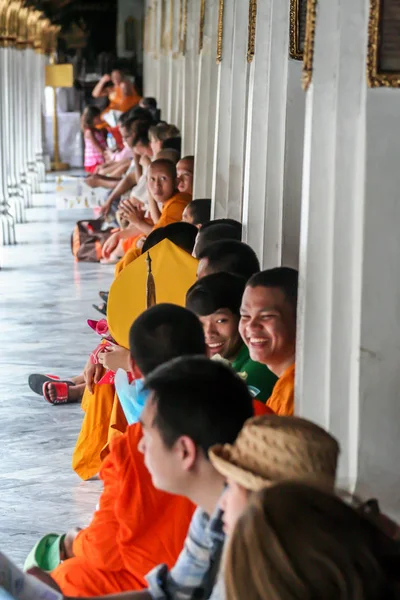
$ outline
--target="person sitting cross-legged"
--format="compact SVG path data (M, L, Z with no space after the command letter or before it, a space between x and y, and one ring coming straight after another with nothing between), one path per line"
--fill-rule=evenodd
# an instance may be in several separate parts
M72 530L67 534L65 545L67 559L53 572L52 576L65 595L82 596L93 596L143 588L145 584L144 576L152 567L161 562L173 565L181 549L194 507L188 500L158 491L152 485L150 476L144 465L143 458L137 447L143 431L139 422L129 426L126 433L112 442L110 452L101 466L100 476L104 483L104 490L100 498L99 506L89 526L80 531ZM136 384L156 367L173 358L185 355L205 355L204 335L198 319L189 311L181 307L168 304L159 304L149 309L137 318L130 331L130 370L136 377ZM132 403L139 401L133 393Z
M267 404L276 414L287 416L292 415L294 411L294 392L297 302L298 284L298 272L294 269L286 267L281 267L259 272L251 277L246 286L242 301L239 330L244 341L248 347L250 356L253 360L266 365L279 379Z

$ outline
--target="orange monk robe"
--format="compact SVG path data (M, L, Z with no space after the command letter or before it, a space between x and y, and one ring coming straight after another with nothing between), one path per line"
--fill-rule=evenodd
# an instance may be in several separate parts
M141 255L142 251L141 249L135 248L130 248L126 253L124 257L116 264L114 273L115 277L117 277L123 269Z
M158 221L155 225L153 229L163 227L172 223L181 221L183 213L186 207L192 199L192 194L178 192L164 204L162 208L160 217Z
M291 416L294 412L294 393L295 371L295 363L286 369L286 370L276 383L271 396L267 402L267 406L273 410L277 415L284 416Z
M86 386L82 400L82 409L85 413L83 421L73 454L72 461L72 466L74 470L83 480L87 480L98 474L101 466L101 452L103 448L107 443L109 436L109 429L111 416L113 412L115 391L114 385L110 384L94 384L94 394L90 393Z
M193 505L188 499L163 492L154 488L151 477L144 464L143 456L137 448L142 435L142 426L138 423L128 427L126 433L112 442L110 453L103 463L100 474L104 484L104 490L100 498L99 506L89 526L78 534L73 545L75 557L65 561L51 573L65 596L79 597L100 596L131 590L139 590L146 587L145 575L158 564L165 563L170 568L174 565L183 545L194 509Z

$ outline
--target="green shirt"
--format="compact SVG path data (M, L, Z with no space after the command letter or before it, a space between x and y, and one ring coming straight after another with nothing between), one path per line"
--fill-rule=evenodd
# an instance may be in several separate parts
M246 384L254 389L254 397L262 402L266 403L272 393L273 388L278 378L264 365L250 359L248 347L244 343L236 358L232 363L232 367L236 373L244 373L247 375Z

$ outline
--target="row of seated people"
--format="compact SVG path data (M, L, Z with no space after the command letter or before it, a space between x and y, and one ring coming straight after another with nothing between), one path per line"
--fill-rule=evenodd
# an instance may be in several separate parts
M191 156L178 163L179 178L173 161L150 149L150 124L136 118L121 125L121 133L135 155L155 159L132 171L117 182L103 213L110 211L120 196L132 189L130 198L118 201L119 219L128 223L106 242L103 252L106 259L119 247L124 256L118 261L109 294L104 293L107 319L91 324L104 338L89 358L82 374L65 382L48 375L31 375L30 386L53 404L81 401L84 417L73 456L73 468L84 481L100 474L104 487L90 525L82 529L75 528L52 540L49 552L56 562L31 572L69 598L112 595L119 600L151 598L276 599L302 598L353 599L393 598L399 571L395 544L381 527L388 522L367 516L365 506L356 509L334 495L339 448L338 442L321 427L293 415L298 274L293 268L279 267L263 271L253 250L241 241L241 224L229 219L210 220L210 200L191 200L194 160ZM137 187L144 176L149 214L137 208Z

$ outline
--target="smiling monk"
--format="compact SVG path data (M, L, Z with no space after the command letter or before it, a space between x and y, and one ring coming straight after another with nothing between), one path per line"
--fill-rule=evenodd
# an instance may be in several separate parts
M251 277L246 286L242 301L240 327L240 333L248 348L251 359L267 366L279 379L267 404L276 414L286 416L292 415L294 411L295 348L296 344L296 320L297 306L298 272L292 268L281 267L260 272Z

